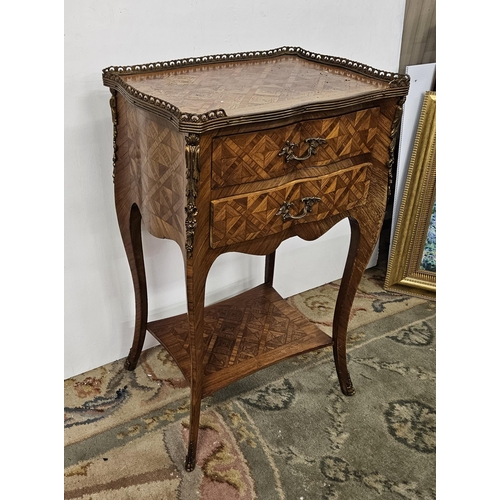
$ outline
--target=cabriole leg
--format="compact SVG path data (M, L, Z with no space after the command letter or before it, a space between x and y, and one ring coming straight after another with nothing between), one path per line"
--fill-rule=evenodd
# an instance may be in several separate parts
M148 308L146 279L142 245L141 228L141 215L137 206L134 203L126 215L121 215L117 209L118 214L120 229L132 275L135 297L135 305L136 313L133 344L125 363L126 369L133 370L136 368L143 346L145 338Z
M270 254L266 255L265 260L265 283L271 285L272 287L273 283L274 273L275 261L276 253L275 251Z
M191 381L191 393L188 448L185 465L185 469L189 472L193 471L196 465L196 460L201 406L204 370L203 364L204 352L204 343L203 339L204 327L204 307L205 285L210 265L205 264L203 270L195 271L192 264L188 263L186 267L186 281L188 314L190 333Z
M346 341L348 323L351 309L358 286L372 254L378 238L378 233L372 226L377 224L376 220L359 218L349 218L351 229L351 238L348 256L343 275L335 308L333 323L333 352L336 369L342 393L349 396L354 394L355 390L347 366Z

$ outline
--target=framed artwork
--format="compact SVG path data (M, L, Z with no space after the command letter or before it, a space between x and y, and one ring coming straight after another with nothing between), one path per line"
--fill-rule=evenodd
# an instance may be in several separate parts
M424 94L424 98L401 204L389 258L386 278L384 288L388 291L393 291L435 300L436 294L436 92L429 91Z

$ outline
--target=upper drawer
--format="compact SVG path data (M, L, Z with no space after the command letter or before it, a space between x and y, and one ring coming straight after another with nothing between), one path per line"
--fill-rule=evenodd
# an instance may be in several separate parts
M372 149L377 133L379 108L370 108L331 118L305 121L286 126L268 130L216 137L213 142L212 155L212 188L217 188L279 177L297 168L301 168L327 165L342 159L369 153ZM285 154L281 152L288 142L297 144L292 149L294 155L299 158L308 157L303 160L290 159L288 162ZM320 138L326 141L318 146L309 157L309 144L305 140L310 138Z

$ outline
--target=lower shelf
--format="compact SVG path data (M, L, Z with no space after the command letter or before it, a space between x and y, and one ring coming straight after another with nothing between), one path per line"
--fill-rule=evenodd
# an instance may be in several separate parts
M205 326L204 337L204 375L202 396L205 397L239 379L277 362L296 355L331 345L332 339L311 323L298 311L292 307L269 285L264 284L228 300L206 307L204 313ZM189 382L191 377L189 328L187 314L148 323L147 329L173 357L185 377Z

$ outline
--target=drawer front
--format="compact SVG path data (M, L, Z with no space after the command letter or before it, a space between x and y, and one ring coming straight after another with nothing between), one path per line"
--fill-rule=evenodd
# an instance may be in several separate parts
M293 224L305 223L322 220L327 217L364 204L367 198L370 183L369 178L372 164L365 163L313 179L291 182L273 189L218 199L211 202L211 247L215 248L251 240L278 233L289 228ZM310 211L306 211L309 203ZM311 201L301 201L305 198ZM320 197L320 201L313 200Z
M323 166L339 160L368 153L372 150L377 133L379 108L371 108L332 118L306 121L270 130L216 137L213 141L212 156L212 188L217 188L279 177L299 168ZM305 140L309 138L321 138L327 141L315 148L315 153L305 160L286 159L286 154L280 154L288 141L297 144L293 149L293 154L299 158L307 157L309 147Z

